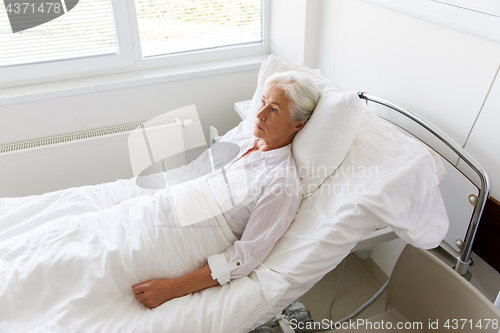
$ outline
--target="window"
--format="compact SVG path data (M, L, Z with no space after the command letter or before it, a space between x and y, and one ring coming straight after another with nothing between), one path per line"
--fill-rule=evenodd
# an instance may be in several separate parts
M118 48L111 4L110 0L87 0L80 3L69 11L65 10L64 6L53 6L58 2L33 2L31 7L29 2L11 2L5 7L5 11L0 11L0 66L16 65L41 62L118 53Z
M140 69L262 53L267 52L264 15L265 11L265 0L73 0L4 0L0 7L0 85L9 85L35 82L51 76L72 77L76 72L85 75L116 71ZM52 16L48 15L49 5L52 10ZM26 23L33 26L25 28Z
M148 57L204 49L214 48L223 46L262 42L262 6L261 1L237 1L233 0L217 1L191 1L179 0L175 1L149 0L136 0L136 7L142 52L144 57Z

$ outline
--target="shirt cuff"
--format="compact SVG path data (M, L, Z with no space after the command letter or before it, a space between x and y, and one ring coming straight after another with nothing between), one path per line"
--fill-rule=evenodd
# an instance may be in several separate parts
M240 267L241 265L241 261L237 261L230 264L229 265L224 255L225 254L217 254L208 257L208 264L212 273L211 274L212 278L217 280L221 286L230 281L230 272Z

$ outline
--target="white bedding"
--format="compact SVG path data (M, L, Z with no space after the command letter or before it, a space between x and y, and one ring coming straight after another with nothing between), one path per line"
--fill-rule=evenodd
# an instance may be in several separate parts
M358 242L380 227L391 226L400 238L416 246L430 248L439 245L447 231L448 219L437 184L442 175L442 165L423 145L407 137L369 111L364 109L359 128L347 155L338 169L327 178L316 193L303 201L290 228L278 242L267 259L248 276L170 301L151 311L134 299L131 288L134 283L164 275L167 267L178 267L168 273L176 276L202 266L209 254L222 252L232 240L223 220L210 220L211 227L202 228L197 224L190 229L178 228L164 223L175 221L168 206L168 190L161 190L152 197L151 190L138 187L134 179L64 190L38 196L0 199L0 328L0 332L201 332L205 333L246 332L265 322L303 294L340 262ZM19 310L10 299L15 292L32 303L32 308ZM282 67L276 59L271 58L275 67L263 65L258 80ZM61 275L69 276L79 287L79 293L58 282ZM163 247L157 247L159 239L180 237L179 229L184 242L173 242ZM242 122L234 131L248 131L249 123ZM55 241L66 251L59 251L47 245ZM108 293L112 295L103 299L99 293ZM92 269L87 268L86 260L94 264ZM99 276L95 280L88 278L90 273ZM316 75L318 80L326 84L327 80ZM206 238L216 239L207 245ZM324 112L336 112L333 107ZM124 251L115 250L119 245ZM23 249L30 249L27 256ZM322 141L325 136L317 134Z
M132 298L131 285L143 279L150 279L157 271L162 256L175 260L169 251L178 249L154 248L149 240L168 232L174 232L174 228L148 228L142 221L153 223L163 214L168 214L159 200L162 195L151 197L148 190L137 187L134 180L122 180L112 183L69 189L37 196L0 199L0 230L1 252L7 248L40 247L36 255L46 262L64 263L94 254L102 277L98 283L85 283L85 272L46 270L42 265L30 267L30 257L22 257L23 263L9 263L9 258L1 257L2 281L11 280L0 287L0 296L12 289L29 286L32 290L31 298L39 294L41 299L27 318L15 317L16 311L12 304L0 304L0 331L16 332L8 327L15 319L15 324L33 328L28 332L215 332L246 332L266 321L304 293L341 261L358 242L378 227L392 225L399 235L414 245L426 247L437 246L446 232L448 222L438 187L439 169L432 155L420 144L403 135L368 111L365 111L358 134L349 153L341 166L323 185L345 190L315 195L303 202L291 227L279 241L267 259L247 277L234 280L223 286L214 287L170 301L151 311ZM113 243L97 249L85 244L86 251L76 251L71 242L85 225L91 225L87 237L113 232L115 241L124 245L127 250L123 256L113 249ZM58 274L73 274L82 287L82 293L71 300L53 297L63 285L40 283L45 279L57 279ZM23 233L34 233L38 242L47 237L57 238L62 245L72 249L70 253L47 252L42 242L30 245L14 241L16 236ZM362 176L352 172L355 166L378 166L377 174ZM51 230L53 221L64 221L63 233L44 235L41 230ZM195 259L197 268L206 253L198 253L194 248L182 249ZM116 292L113 298L97 301L99 291L111 288ZM138 201L157 208L156 213L145 217ZM356 184L364 186L365 192L358 194L351 190ZM134 269L126 272L121 261L127 259ZM16 268L23 272L33 272L34 275L8 274ZM128 236L126 226L141 232ZM215 244L218 250L225 247L224 239L219 238L222 243ZM113 207L102 213L98 212L107 207ZM110 221L102 224L105 215ZM84 294L90 296L84 299L78 298ZM124 220L136 223L123 224ZM394 195L401 199L394 202ZM211 232L216 229L202 229ZM109 261L104 265L103 258Z
M203 212L212 209L215 217L186 227L180 227L172 211L169 189L160 190L151 195L135 187L135 181L130 180L96 186L71 189L27 198L0 200L0 282L0 332L44 331L48 332L102 330L109 325L115 325L119 332L125 327L132 332L152 321L146 318L150 312L140 303L135 300L131 285L154 278L173 278L189 273L206 265L208 256L224 252L236 239L230 230L209 190L201 191L198 186L195 193L198 198L206 196L208 200L198 200ZM177 185L175 207L179 215L184 215L183 209L191 212L194 208L190 203L193 194L182 193L181 185ZM182 186L189 192L193 188Z

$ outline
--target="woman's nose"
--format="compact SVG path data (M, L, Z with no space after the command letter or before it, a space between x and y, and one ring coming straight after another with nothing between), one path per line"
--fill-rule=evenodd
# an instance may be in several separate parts
M257 116L257 118L261 119L265 119L265 115L267 106L265 105L261 107L259 111L258 109Z

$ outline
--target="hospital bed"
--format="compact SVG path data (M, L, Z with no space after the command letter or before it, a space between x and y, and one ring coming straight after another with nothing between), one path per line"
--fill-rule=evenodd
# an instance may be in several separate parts
M428 121L406 109L382 99L360 91L359 98L366 101L367 105L371 102L383 106L386 110L390 109L411 120L426 130L433 136L424 135L422 139L418 138L430 147L437 143L441 143L441 149L440 156L446 159L448 163L459 164L453 161L453 156L459 157L468 166L457 169L465 177L476 186L478 190L478 195L471 194L467 197L474 208L472 213L464 240L460 246L461 250L458 257L454 251L450 251L450 256L455 256L456 263L455 268L461 275L465 275L470 261L470 256L472 249L472 245L481 215L485 207L491 186L489 176L485 169L463 148L445 133ZM387 227L375 231L367 237L359 241L351 251L354 252L378 244L392 240L398 237L391 228ZM235 110L242 119L247 119L247 115L249 111L251 100L235 103ZM405 129L403 125L394 122L392 123L411 135L411 129ZM443 151L443 148L447 148L456 155L451 155L447 151ZM446 250L451 247L445 245ZM474 183L469 177L475 179Z
M274 72L292 70L309 72L321 88L325 102L318 106L312 118L294 141L292 149L317 155L301 156L293 150L297 164L304 164L304 160L317 162L316 166L333 161L319 176L314 174L306 181L308 170L306 165L303 181L313 189L307 193L291 226L262 264L246 277L234 280L223 286L217 286L170 301L151 311L137 304L128 308L86 308L81 317L53 319L47 325L37 328L63 331L70 328L82 331L133 332L247 332L264 323L302 295L347 256L351 251L392 239L397 236L418 247L433 248L440 244L448 228L448 219L438 185L445 172L440 157L418 141L408 136L361 104L357 92L344 92L319 74L302 66L289 65L272 55L261 68L257 90L248 108L253 111L260 98L263 80ZM467 267L474 234L489 191L488 175L479 164L449 138L426 122L403 109L367 94L358 94L361 99L378 103L405 114L433 132L478 173L480 193L474 201L475 207L463 252L457 262L457 270L462 273ZM59 191L65 195L85 196L85 200L99 200L104 188L112 192L118 185L111 183L100 187ZM320 150L328 147L328 138L333 145L329 147L339 154L325 157ZM243 120L233 131L249 131L252 124ZM340 105L349 106L345 112L333 115L328 110ZM120 191L131 189L136 182L120 181ZM334 137L346 132L352 138ZM356 110L349 108L357 102ZM56 201L57 192L52 195ZM320 108L327 110L321 113Z

